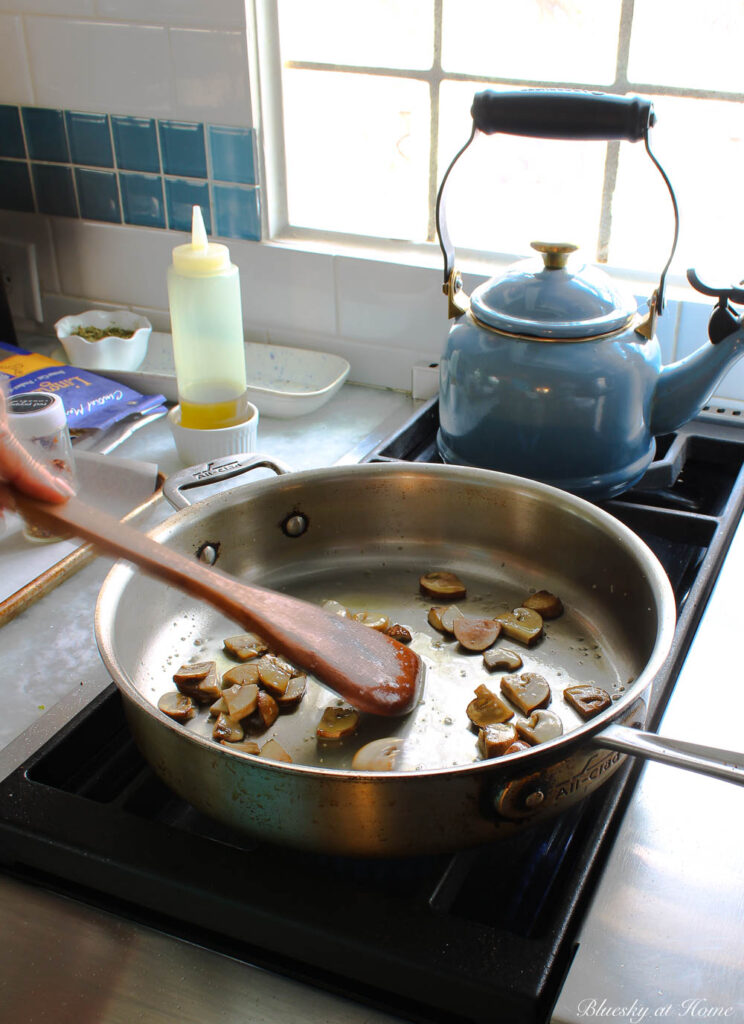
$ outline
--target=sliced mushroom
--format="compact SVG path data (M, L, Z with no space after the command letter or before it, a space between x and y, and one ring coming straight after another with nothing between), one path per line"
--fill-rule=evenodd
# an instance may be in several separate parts
M521 668L523 664L521 657L515 652L504 648L495 648L484 651L483 660L484 664L489 671L501 670L505 670L509 672L514 672Z
M254 661L250 663L239 665L232 668L225 672L222 676L222 683L223 687L235 685L257 684L259 680L259 673L257 665Z
M353 619L371 628L381 632L386 632L390 626L390 621L389 617L382 614L365 611L360 611L352 615Z
M431 625L438 630L449 635L453 634L454 630L454 624L457 618L462 617L463 613L455 604L450 606L435 606L429 609L428 620Z
M210 705L209 712L209 716L216 717L220 714L228 714L228 707L223 696L220 696L214 703Z
M291 678L284 693L275 695L275 700L281 711L290 709L298 705L301 701L306 691L306 685L307 681L305 675L299 675Z
M241 685L237 684L223 691L223 699L227 706L229 716L233 719L239 721L256 711L258 699L258 686L254 684Z
M240 661L246 661L257 657L266 652L268 647L264 641L256 635L251 633L247 633L226 638L223 642L224 649L231 656Z
M258 659L257 666L260 684L272 693L280 695L285 693L291 677L291 669L287 664L283 664L269 654Z
M514 717L514 713L502 699L485 685L481 684L475 690L476 698L467 705L467 714L471 722L479 728L504 722Z
M200 704L210 704L220 697L222 691L219 684L215 662L211 661L184 665L174 674L173 678L179 691L188 696Z
M560 599L548 591L544 590L540 590L526 598L523 602L523 606L538 612L543 619L553 619L559 617L563 612L563 605Z
M349 705L332 705L325 709L316 729L317 737L324 740L337 740L352 734L358 727L360 717L358 711Z
M274 739L270 739L260 750L260 756L264 758L269 758L276 761L292 763L292 758L284 748Z
M518 678L503 677L500 684L502 693L524 714L528 715L537 709L545 707L551 702L551 688L545 679L537 673L524 673Z
M507 755L521 751L530 749L530 744L525 742L522 740L518 740L510 746L505 752L505 755Z
M250 740L243 740L238 742L230 743L224 740L219 741L232 750L238 750L242 752L254 755L260 755L260 748L257 742Z
M517 741L517 733L514 725L507 723L498 723L481 728L479 732L478 743L479 750L484 758L491 758L503 755L511 745Z
M401 643L410 643L412 640L412 634L408 628L400 624L391 624L386 630L387 635Z
M420 589L423 594L434 599L455 600L465 598L467 593L465 585L454 573L443 571L432 571L421 576L419 580Z
M196 712L195 704L189 695L176 691L168 691L159 698L158 703L158 709L169 717L178 722L183 723L192 718Z
M515 725L520 737L533 745L545 742L559 736L564 732L560 716L549 710L537 710L528 719L517 719Z
M501 624L492 619L474 618L463 615L455 619L453 631L458 642L467 650L481 652L491 646L497 639L501 631Z
M276 701L272 695L262 690L259 690L257 701L257 709L251 717L250 722L253 727L263 731L271 727L277 719L279 713L279 709Z
M595 716L611 705L611 697L605 690L593 684L580 684L567 687L564 691L564 698L568 704L576 710L583 719L587 720Z
M517 607L513 612L499 613L493 617L501 624L504 634L512 639L516 639L527 646L531 646L542 634L543 626L542 617L534 610L523 607Z
M394 769L404 747L404 740L399 737L389 737L373 741L361 747L356 753L352 761L352 769L364 771L389 771Z
M242 724L228 715L221 714L217 717L212 734L214 739L231 743L243 741L245 734Z
M321 607L330 614L336 615L343 618L347 618L351 617L350 610L336 600L325 600L321 603Z

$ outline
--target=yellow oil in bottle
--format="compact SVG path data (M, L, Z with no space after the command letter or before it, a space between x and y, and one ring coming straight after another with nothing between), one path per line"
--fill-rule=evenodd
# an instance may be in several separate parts
M181 426L190 429L218 429L232 426L244 421L247 414L247 399L244 393L236 397L222 397L234 390L228 386L213 385L201 391L192 392L188 398L180 396Z

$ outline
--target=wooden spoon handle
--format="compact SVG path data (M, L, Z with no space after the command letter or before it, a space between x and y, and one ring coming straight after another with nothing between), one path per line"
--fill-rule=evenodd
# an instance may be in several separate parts
M52 532L72 533L95 543L101 549L137 564L141 569L209 603L244 627L261 635L272 647L296 665L313 674L350 703L362 711L389 716L406 714L415 706L423 679L423 666L416 653L382 633L348 619L329 614L321 608L287 595L244 583L177 552L73 497L62 505L43 502L12 491L17 507L29 520Z

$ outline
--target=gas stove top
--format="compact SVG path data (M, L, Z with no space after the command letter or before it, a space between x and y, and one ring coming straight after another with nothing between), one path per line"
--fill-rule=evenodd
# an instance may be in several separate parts
M640 769L629 762L596 794L560 817L494 845L444 856L388 861L355 860L308 854L255 842L207 819L166 789L140 757L126 726L117 690L112 685L0 785L0 862L7 873L230 956L416 1021L482 1024L493 1019L545 1022L571 963L577 931ZM666 703L744 505L744 432L729 424L699 420L659 444L662 456L639 488L603 506L637 532L656 552L672 582L680 612L674 645L652 695L651 724L655 724ZM436 402L431 402L370 456L370 460L435 461Z

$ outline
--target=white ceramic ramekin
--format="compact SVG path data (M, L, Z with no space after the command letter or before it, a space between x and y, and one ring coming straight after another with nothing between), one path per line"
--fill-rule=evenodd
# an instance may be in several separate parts
M181 409L177 404L168 414L168 420L179 456L185 465L196 465L222 456L254 453L256 449L259 411L252 403L246 403L248 418L236 425L224 428L206 429L183 428L180 423Z
M152 326L146 318L125 310L104 311L100 310L90 310L83 313L64 317L55 324L57 336L65 350L68 359L72 365L91 370L136 370L145 358ZM77 327L95 327L103 329L117 327L134 332L131 338L107 336L97 341L89 341L75 333Z

